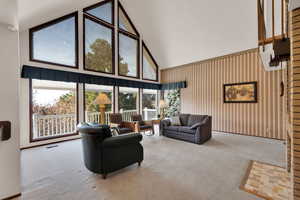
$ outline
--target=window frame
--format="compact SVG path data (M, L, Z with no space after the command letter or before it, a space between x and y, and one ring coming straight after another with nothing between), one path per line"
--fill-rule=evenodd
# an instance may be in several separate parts
M48 137L37 139L33 139L33 122L32 118L33 114L33 102L32 104L33 96L33 79L30 79L29 82L29 132L30 130L29 137L29 142L32 143L44 141L47 141L60 138L65 138L79 135L79 132L77 131L74 133L66 135L55 136L53 137ZM73 83L76 84L76 106L76 117L77 125L79 122L79 84L77 83ZM45 81L47 81L46 79Z
M159 67L156 61L152 55L150 51L144 41L142 41L142 80L144 80L158 82L159 76ZM144 78L144 50L143 52L144 47L145 49L149 55L150 57L153 61L156 67L156 78L155 80Z
M78 11L72 13L55 19L50 21L31 28L29 30L29 60L33 62L36 62L46 64L53 65L70 68L77 69L79 69L79 46L78 27ZM55 62L45 61L37 59L34 58L34 48L33 33L39 31L43 29L59 23L63 21L68 19L73 18L74 16L75 22L75 66L58 63Z
M83 87L83 105L84 109L83 107L84 114L83 121L86 122L86 118L85 114L86 110L86 99L85 101L86 97L85 99L86 89L86 85L84 82ZM112 113L115 113L115 107L116 103L115 94L116 90L116 86L111 86L113 87L112 96L113 100L112 101ZM101 86L100 84L99 86Z
M89 71L94 72L108 74L114 75L115 73L115 32L114 25L112 24L110 24L102 20L92 16L87 13L83 13L83 68L85 71ZM98 71L99 70L88 69L86 66L86 55L85 57L86 52L85 47L86 47L85 43L86 37L86 25L85 23L86 19L90 20L100 25L110 29L112 30L112 37L111 41L112 45L112 72Z

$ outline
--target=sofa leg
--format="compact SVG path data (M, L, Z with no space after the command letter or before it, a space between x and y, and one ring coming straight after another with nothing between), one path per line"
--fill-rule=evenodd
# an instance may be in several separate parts
M142 162L138 162L138 166L140 167Z
M106 179L107 175L108 174L102 174L102 178L105 179Z

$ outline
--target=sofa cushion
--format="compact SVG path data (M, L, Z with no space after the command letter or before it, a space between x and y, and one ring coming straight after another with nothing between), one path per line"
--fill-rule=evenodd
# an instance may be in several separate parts
M172 117L170 118L171 124L171 126L181 126L181 124L179 116L174 116L176 117Z
M187 126L188 124L188 122L190 114L180 114L179 117L180 117L181 125L183 126Z
M167 126L163 129L170 131L174 131L178 132L179 126Z
M183 126L179 127L179 130L177 131L185 133L194 134L196 133L196 130L194 129L192 129L188 126Z
M205 119L207 115L190 115L189 118L187 126L191 126L190 127L199 122L201 122Z

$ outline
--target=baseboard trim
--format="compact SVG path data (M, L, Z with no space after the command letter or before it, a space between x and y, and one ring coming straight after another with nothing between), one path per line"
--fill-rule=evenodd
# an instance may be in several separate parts
M66 142L70 141L75 140L81 139L81 137L79 138L73 138L65 140L53 142L48 143L44 144L30 146L26 147L20 148L20 150L24 150L33 148L45 146L59 143Z
M282 139L267 137L262 136L252 135L241 133L229 132L217 130L211 130L214 132L226 133L234 135L246 136L253 137L268 139L270 139L280 141L284 141L287 139Z
M21 196L21 193L15 195L8 197L1 199L3 200L10 200Z

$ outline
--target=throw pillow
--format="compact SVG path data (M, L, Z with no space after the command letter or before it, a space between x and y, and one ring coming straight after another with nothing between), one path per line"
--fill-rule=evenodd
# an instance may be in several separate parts
M188 125L186 125L190 127L199 122L202 122L203 120L206 116L204 115L190 115L188 122Z
M176 117L171 117L170 122L171 120L171 126L181 126L181 124L179 116L174 116Z

